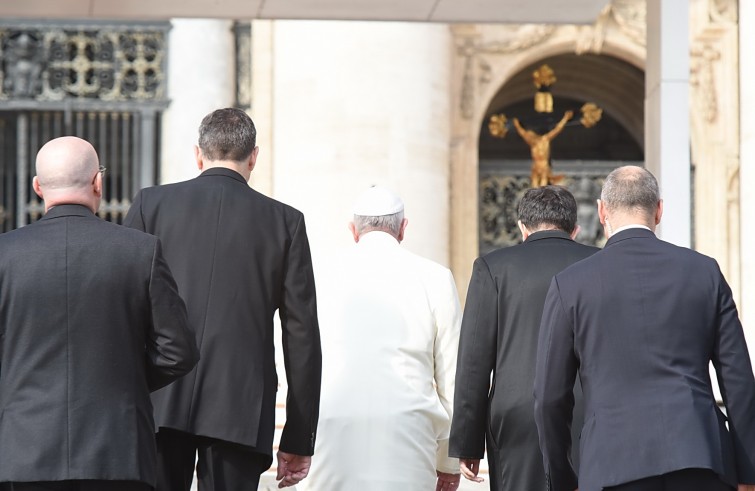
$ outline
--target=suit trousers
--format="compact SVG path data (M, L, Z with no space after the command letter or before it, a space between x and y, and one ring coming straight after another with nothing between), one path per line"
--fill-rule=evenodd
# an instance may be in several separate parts
M603 491L732 491L734 488L723 482L718 478L717 474L708 469L698 469L686 469L665 474L642 479L615 486L605 487Z
M157 491L190 491L196 462L196 470L199 487L201 491L248 491L257 489L261 474L270 467L270 457L260 453L251 447L208 437L194 435L176 430L161 428L156 436L158 461Z
M27 482L8 482L0 484L0 490L5 491L109 491L152 491L153 487L143 482L135 481L119 481L97 480L68 480L64 481L49 481Z

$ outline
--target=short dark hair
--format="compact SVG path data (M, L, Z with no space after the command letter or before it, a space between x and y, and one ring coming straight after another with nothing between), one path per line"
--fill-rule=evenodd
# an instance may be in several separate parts
M520 221L531 231L547 226L555 227L567 233L572 233L576 227L577 217L577 204L575 198L565 187L550 185L529 189L522 197L518 206L518 216Z
M252 120L243 110L232 108L225 108L216 110L204 117L199 127L199 134L198 145L204 157L210 161L228 160L235 162L240 162L248 158L252 153L256 145L256 129Z

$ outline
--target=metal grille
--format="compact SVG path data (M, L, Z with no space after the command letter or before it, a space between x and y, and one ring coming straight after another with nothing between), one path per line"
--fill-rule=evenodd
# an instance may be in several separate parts
M44 212L43 204L32 189L32 179L35 174L34 159L39 148L51 139L66 135L78 136L85 139L93 144L100 158L100 163L107 168L104 178L104 196L98 215L113 222L121 223L141 180L141 168L131 164L138 159L140 144L140 113L115 112L72 111L68 113L61 111L16 111L12 112L0 112L0 154L3 160L0 170L0 184L2 188L2 231L7 231L30 223L38 219Z
M499 248L521 243L521 236L517 226L517 206L522 196L530 186L530 170L531 162L527 160L491 160L481 160L480 169L479 208L480 232L479 241L481 254L485 254ZM619 166L628 165L644 166L644 162L606 161L554 161L555 173L563 175L563 180L558 183L571 191L577 202L578 224L581 229L575 240L585 244L601 246L604 240L597 214L596 200L599 196L603 181L606 175Z

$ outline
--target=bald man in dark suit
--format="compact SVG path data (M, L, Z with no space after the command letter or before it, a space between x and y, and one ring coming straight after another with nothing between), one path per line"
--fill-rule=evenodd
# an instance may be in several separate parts
M655 176L641 167L626 166L615 170L606 178L597 209L608 239L603 250L555 275L546 298L539 339L535 383L535 415L550 489L557 491L661 491L755 490L755 384L749 354L731 291L715 260L658 239L654 232L664 210ZM581 463L577 473L568 460L572 399L570 385L578 373L584 390L585 419L580 438ZM726 412L719 410L712 388L708 364L714 365Z
M195 366L199 354L188 326L187 313L156 237L101 220L95 214L102 196L102 172L94 149L88 142L72 136L49 141L38 153L33 188L44 201L46 214L34 224L0 235L0 489L10 491L150 491L156 482L156 451L150 394L188 372Z

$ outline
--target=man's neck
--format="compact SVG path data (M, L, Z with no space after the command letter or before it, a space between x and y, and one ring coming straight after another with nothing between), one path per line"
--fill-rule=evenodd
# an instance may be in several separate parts
M250 177L250 173L245 175L244 171L243 166L235 162L231 161L211 161L209 162L205 162L203 167L202 172L214 168L223 168L231 170L236 172L240 174L247 182Z

